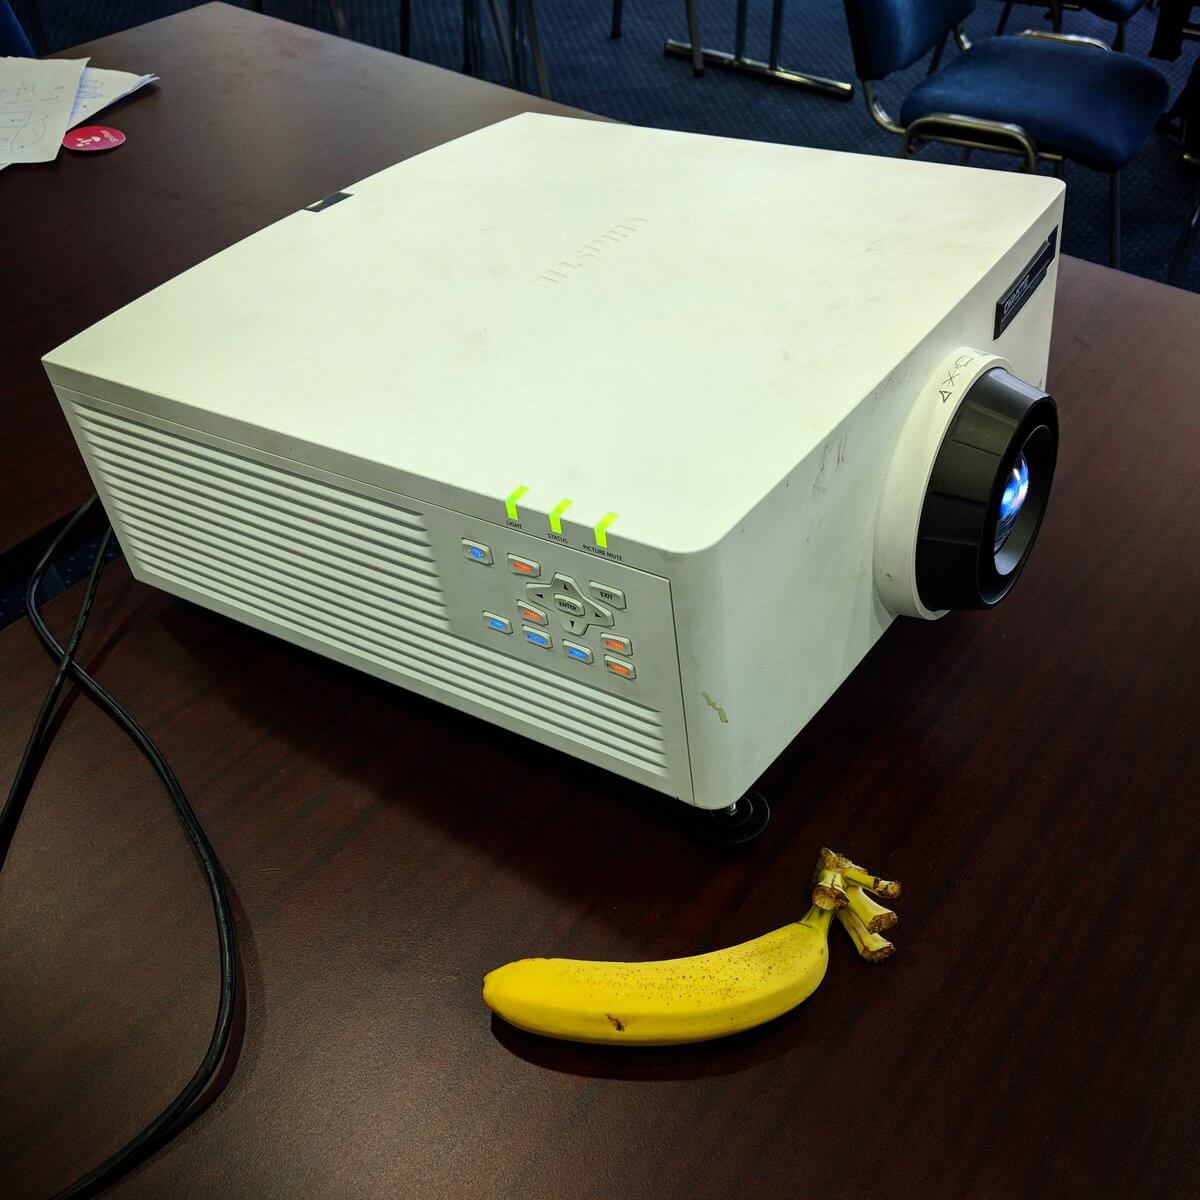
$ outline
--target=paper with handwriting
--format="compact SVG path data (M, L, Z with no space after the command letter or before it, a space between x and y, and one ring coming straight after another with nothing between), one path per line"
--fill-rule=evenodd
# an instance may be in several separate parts
M153 74L138 76L128 72L87 67L83 71L69 121L69 127L73 128L97 112L150 83L158 81L158 76Z
M0 59L0 165L52 161L58 154L63 136L67 131L82 75L88 60L42 60L6 57Z

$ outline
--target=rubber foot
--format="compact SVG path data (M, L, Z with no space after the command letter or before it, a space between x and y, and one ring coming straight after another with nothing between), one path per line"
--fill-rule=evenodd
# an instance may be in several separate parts
M767 827L770 817L770 808L766 799L759 791L750 790L729 809L713 810L694 810L693 820L697 834L709 844L726 847L734 847L747 844L757 839Z

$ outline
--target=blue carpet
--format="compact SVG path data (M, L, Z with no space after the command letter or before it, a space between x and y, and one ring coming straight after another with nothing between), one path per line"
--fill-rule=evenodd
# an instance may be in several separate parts
M630 0L626 7L622 40L609 40L610 1L540 0L539 21L555 100L638 124L877 154L894 154L896 140L872 124L860 95L849 104L808 96L758 80L711 71L694 81L687 63L663 57L664 37L687 37L683 0ZM1179 164L1176 143L1155 133L1123 172L1123 268L1157 281L1163 279L1191 196L1191 181ZM849 81L853 69L841 0L793 0L786 10L783 63ZM39 0L51 48L62 48L190 6L186 0ZM1097 262L1107 262L1108 180L1102 175L1068 163L1065 173L1068 191L1063 244L1065 252ZM413 56L456 70L461 64L461 4L456 0L413 0ZM389 50L398 49L398 0L342 0L353 38ZM732 47L733 0L698 0L705 43L716 48ZM332 32L333 22L324 0L268 1L264 8L272 15ZM754 0L751 6L749 53L766 58L770 0ZM1129 23L1128 52L1145 56L1153 33L1155 14L1142 11ZM967 25L972 38L984 38L993 31L1001 8L999 0L984 0ZM1066 13L1064 30L1111 39L1114 26L1084 13ZM921 65L888 80L881 96L891 110L924 73ZM1197 54L1197 43L1187 43L1179 63L1157 63L1177 95ZM504 83L502 62L485 15L485 77ZM1048 27L1037 8L1019 6L1011 28ZM957 151L930 146L922 156L958 162ZM1002 166L1014 160L976 154L974 164ZM1189 273L1188 287L1200 291L1200 254ZM111 63L113 67L153 71L154 64Z

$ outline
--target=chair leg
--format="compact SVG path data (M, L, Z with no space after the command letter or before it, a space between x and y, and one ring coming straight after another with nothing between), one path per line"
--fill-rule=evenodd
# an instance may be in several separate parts
M329 0L329 9L335 25L338 36L345 38L348 34L349 27L345 13L339 0Z
M1111 206L1110 221L1110 264L1115 269L1120 269L1121 220L1121 205L1120 176L1119 171L1113 171L1110 176L1110 202Z
M1126 23L1123 19L1117 22L1117 31L1113 46L1114 51L1123 51L1125 47Z
M945 33L935 47L930 59L927 73L931 75L935 72L940 64L949 37L949 33Z
M620 39L622 31L623 0L613 0L611 30L610 37L614 39Z
M511 84L515 89L523 90L525 73L520 32L520 18L517 0L509 0L508 9L509 60L510 58L509 75Z
M478 40L475 35L475 25L478 17L477 0L463 0L462 16L463 30L463 73L473 74L480 69L478 50Z
M997 36L1004 33L1013 8L1014 0L1006 0L996 31Z
M509 40L507 34L508 27L503 13L500 8L500 0L488 0L488 6L491 19L493 32L502 57L506 77L512 86L517 87L514 73Z
M399 42L401 55L408 56L410 51L411 31L411 0L400 0L399 11Z
M1178 287L1184 286L1190 260L1200 236L1200 177L1196 183L1193 206L1181 232L1181 236L1171 261L1166 282Z
M527 30L539 91L543 98L549 100L551 96L548 81L545 61L542 53L534 0L523 0L524 11Z
M685 0L689 39L692 49L692 58L693 76L697 78L703 76L705 68L703 58L703 52L696 8L696 0Z

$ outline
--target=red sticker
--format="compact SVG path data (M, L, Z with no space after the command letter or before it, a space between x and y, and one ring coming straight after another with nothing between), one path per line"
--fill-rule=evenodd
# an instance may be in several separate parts
M63 146L67 149L87 152L113 149L124 143L126 139L123 133L111 127L99 126L85 126L67 132L63 139Z

